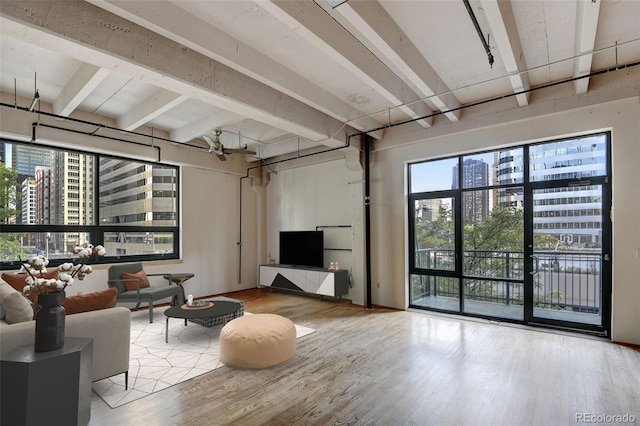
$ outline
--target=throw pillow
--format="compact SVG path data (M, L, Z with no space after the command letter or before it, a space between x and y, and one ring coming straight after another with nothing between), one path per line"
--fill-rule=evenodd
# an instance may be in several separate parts
M8 283L12 287L20 293L26 285L26 279L29 275L26 273L2 273L2 279ZM42 274L42 277L46 279L57 278L58 276L58 269L54 269L49 271ZM26 297L33 303L34 309L34 317L39 309L39 305L37 305L37 294L32 294ZM39 279L40 275L37 276Z
M150 287L150 283L146 274L144 270L140 271L132 274L133 273L122 272L122 279L129 280L139 280L140 284L140 288ZM136 291L137 287L137 281L126 281L125 285L128 291Z
M29 321L33 319L34 311L28 299L22 295L22 293L17 291L8 284L1 281L0 286L0 305L2 305L5 312L5 321L10 324Z
M116 307L117 289L115 288L109 288L107 290L67 297L63 305L67 316L68 315L79 313Z
M29 275L26 273L6 273L6 272L2 274L2 279L17 291L21 292L26 285L26 279ZM42 274L42 277L46 279L54 278L58 277L58 269L54 269L49 271ZM40 279L40 274L36 276Z

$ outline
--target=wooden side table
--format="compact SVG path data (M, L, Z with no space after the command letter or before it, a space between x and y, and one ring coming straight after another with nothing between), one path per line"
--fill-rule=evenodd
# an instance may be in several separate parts
M0 386L1 412L0 423L6 425L88 425L91 413L93 339L65 337L64 345L61 349L45 352L34 352L34 344L24 345L2 354L0 368Z

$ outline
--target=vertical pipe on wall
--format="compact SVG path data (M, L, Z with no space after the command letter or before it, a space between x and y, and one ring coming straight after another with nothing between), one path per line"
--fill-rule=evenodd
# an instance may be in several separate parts
M371 282L371 241L370 204L370 167L371 145L371 139L368 135L363 133L362 135L364 144L364 173L365 177L364 188L365 224L365 264L366 286L365 292L366 294L366 309L372 309Z
M247 170L247 175L240 178L239 181L239 223L238 240L237 244L238 248L238 285L242 284L242 217L243 205L242 201L243 195L243 180L249 177L249 170Z

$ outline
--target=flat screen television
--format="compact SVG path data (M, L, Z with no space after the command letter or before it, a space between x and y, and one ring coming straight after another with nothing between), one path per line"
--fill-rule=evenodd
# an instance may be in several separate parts
M323 268L324 264L323 231L280 231L280 250L279 263L285 265L291 265Z

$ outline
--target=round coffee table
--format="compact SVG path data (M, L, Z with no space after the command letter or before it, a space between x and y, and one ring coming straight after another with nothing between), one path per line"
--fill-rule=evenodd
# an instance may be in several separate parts
M235 313L241 309L242 305L238 303L229 301L211 301L209 307L189 307L185 305L173 306L165 310L164 313L166 317L166 325L165 340L168 344L168 328L169 318L173 318L184 319L186 327L188 320L199 319L212 318L224 316Z

